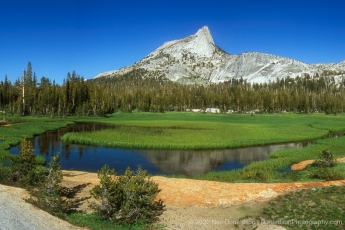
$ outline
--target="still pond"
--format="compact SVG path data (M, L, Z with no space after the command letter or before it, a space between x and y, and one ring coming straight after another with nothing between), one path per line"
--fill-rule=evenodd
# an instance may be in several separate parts
M115 169L118 174L122 174L128 167L135 170L139 166L152 175L156 175L163 174L167 175L176 174L183 174L189 177L193 177L199 174L204 174L211 171L219 171L237 169L244 167L254 161L259 161L268 159L271 152L281 149L292 148L299 148L304 147L313 143L312 141L297 142L262 146L237 148L231 149L203 150L149 150L113 148L98 146L90 146L71 144L66 144L61 141L61 137L68 132L79 132L94 131L106 129L116 129L117 126L97 123L83 123L79 122L60 129L55 131L49 131L41 135L36 136L31 139L34 149L36 155L44 156L47 162L50 162L52 156L59 152L62 154L60 158L62 169L68 170L72 169L75 170L95 172L99 170L106 164ZM10 148L12 154L19 154L19 144ZM327 137L343 135L345 132L328 135Z

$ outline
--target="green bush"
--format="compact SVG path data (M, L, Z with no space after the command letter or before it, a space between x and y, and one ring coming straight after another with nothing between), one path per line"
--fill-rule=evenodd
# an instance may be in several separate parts
M310 170L310 178L314 178L328 180L340 180L345 178L343 174L330 168L337 165L336 160L331 152L327 149L323 150L318 159L315 160L311 165Z
M318 167L311 169L310 176L310 178L323 179L328 181L335 180L340 180L345 179L345 178L343 174L328 167Z
M272 172L266 168L261 168L257 167L254 169L249 168L245 168L243 169L242 178L244 180L263 181L265 181L273 176L271 174Z
M9 167L5 167L1 165L0 166L0 183L3 184L13 184L13 182L11 176L10 176L12 171L11 170Z
M32 196L36 197L36 199L29 199L29 201L37 206L57 215L63 216L64 213L70 213L75 212L80 205L83 200L88 198L72 199L68 199L67 197L74 198L75 194L83 187L69 189L60 185L63 178L59 160L60 160L60 155L59 153L55 156L54 156L49 164L50 168L45 169L46 175L43 183L38 187L32 187L29 191Z
M35 182L31 180L33 178L29 178L33 175L30 171L34 170L38 164L35 160L35 157L33 148L31 142L29 141L24 137L21 142L20 145L20 151L18 157L14 160L16 161L12 166L13 175L15 176L17 181L24 186L28 185L32 185ZM28 176L30 172L30 176L28 178Z
M45 175L46 169L42 166L42 162L37 162L31 142L24 138L23 138L20 144L20 151L18 156L12 155L9 154L1 157L0 182L6 184L15 184L25 187L36 186L43 183Z
M31 195L36 198L30 198L28 201L54 214L70 213L76 210L79 206L81 201L87 198L75 199L67 199L67 197L74 198L75 194L83 187L73 188L71 189L61 186L62 174L59 159L60 161L60 154L55 155L49 164L49 168L42 166L42 160L38 162L35 155L30 141L25 138L21 140L19 156L11 155L2 156L0 164L0 183L19 185L28 189Z
M332 167L336 166L336 160L331 152L327 149L325 150L323 150L318 159L315 160L311 165L311 166L316 167Z
M114 169L110 170L106 164L98 173L98 177L100 178L100 185L94 187L91 192L92 196L100 202L96 203L92 203L90 206L94 211L104 219L108 219L115 223L124 223L128 224L140 221L150 223L157 219L164 211L164 206L162 200L154 201L155 198L160 191L157 184L152 181L147 175L146 171L139 168L134 172L127 168L123 176L116 176Z

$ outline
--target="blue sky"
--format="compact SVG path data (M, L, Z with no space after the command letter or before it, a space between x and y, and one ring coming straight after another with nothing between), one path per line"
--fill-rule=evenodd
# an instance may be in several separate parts
M259 1L239 0L182 0L100 0L96 1L84 0L0 0L0 81L6 76L13 82L21 76L22 70L26 68L29 60L39 79L44 76L61 84L67 73L75 70L77 74L89 79L101 72L118 69L138 61L167 41L178 39L191 35L204 25L208 26L216 44L230 54L239 54L245 52L260 52L284 56L308 63L321 63L340 62L345 60L345 1L341 0L263 0Z

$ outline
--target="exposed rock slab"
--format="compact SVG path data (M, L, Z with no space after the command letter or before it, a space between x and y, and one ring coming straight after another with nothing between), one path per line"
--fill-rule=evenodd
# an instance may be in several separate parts
M53 230L70 229L87 229L85 228L80 228L72 225L67 222L60 219L40 209L24 201L25 198L29 198L29 194L24 189L0 185L0 230L45 230L49 229Z

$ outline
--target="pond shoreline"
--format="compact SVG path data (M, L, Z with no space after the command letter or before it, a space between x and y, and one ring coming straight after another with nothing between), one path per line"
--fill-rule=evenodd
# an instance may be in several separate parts
M213 171L226 171L243 168L250 163L270 159L270 153L280 149L295 148L301 148L313 144L316 140L272 144L220 149L194 150L177 150L143 149L126 149L96 146L65 144L60 140L62 136L69 132L84 132L97 131L107 129L116 129L118 126L107 123L97 122L77 122L55 130L48 131L42 134L36 135L31 139L35 150L35 154L41 156L45 157L46 162L49 162L52 156L59 152L61 153L62 168L66 170L70 169L97 172L104 164L108 164L111 168L115 168L118 173L122 174L128 166L135 170L139 165L151 175L184 175L190 178ZM322 138L342 135L345 133L342 132L331 132ZM18 154L19 150L19 145L10 148L11 154Z

